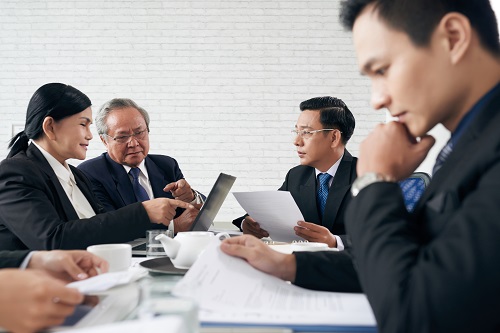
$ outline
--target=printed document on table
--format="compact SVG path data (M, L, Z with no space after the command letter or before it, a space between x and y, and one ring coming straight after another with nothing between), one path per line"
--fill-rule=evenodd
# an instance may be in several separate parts
M203 253L182 279L178 282L173 291L174 295L194 299L200 306L200 321L206 323L240 324L259 325L279 325L287 327L301 326L364 327L374 328L376 324L373 314L365 295L361 294L338 293L314 291L298 287L280 279L257 270L241 259L226 255L220 250L219 242L216 238Z
M274 241L286 242L290 242L294 240L305 240L296 235L294 229L298 221L303 221L304 219L302 214L291 194L287 191L259 191L257 192L233 192L233 194L243 209L256 221L260 224L261 228L266 230Z

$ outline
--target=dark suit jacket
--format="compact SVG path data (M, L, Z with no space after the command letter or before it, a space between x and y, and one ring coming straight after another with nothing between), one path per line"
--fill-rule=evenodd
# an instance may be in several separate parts
M90 183L82 172L71 166L77 185L88 200L97 215L91 218L80 220L53 170L41 153L34 145L30 145L26 152L20 152L13 157L4 160L0 165L0 250L30 249L35 250L64 249L83 249L92 244L125 242L144 236L146 230L155 228L159 225L150 223L146 210L140 203L130 205L114 212L101 214L104 210L92 193Z
M127 173L122 165L112 160L107 153L103 153L102 155L79 164L78 169L84 172L91 182L93 192L104 206L105 211L112 211L133 203L137 202L131 182ZM168 184L184 178L176 160L170 157L162 155L153 155L149 154L145 159L145 163L152 188L155 198L165 197L166 198L173 198L170 192L164 192L163 188Z
M323 219L322 220L317 207L317 184L315 170L313 167L300 165L293 168L289 171L282 186L278 189L284 191L289 191L297 204L304 217L305 221L321 225L329 229L333 234L341 236L345 245L345 236L344 215L347 205L350 200L351 196L349 191L352 183L356 177L356 166L357 158L353 157L346 149L334 178L328 195ZM240 228L243 216L233 221L233 224Z
M500 93L497 93L479 112L457 142L451 154L436 174L411 215L405 209L398 184L392 183L376 183L364 189L353 199L346 216L348 232L352 239L354 253L361 282L373 309L381 332L500 332L500 199Z
M30 251L0 251L0 268L17 268L21 265L23 261Z

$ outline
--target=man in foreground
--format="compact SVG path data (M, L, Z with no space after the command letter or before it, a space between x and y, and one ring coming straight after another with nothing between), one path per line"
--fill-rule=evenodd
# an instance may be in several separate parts
M351 238L359 279L372 307L381 332L497 332L500 328L500 301L498 297L500 273L498 262L500 254L500 175L500 49L497 23L489 0L462 1L450 0L414 1L379 0L351 0L343 2L341 15L344 26L352 29L360 70L372 80L372 105L377 109L387 108L398 121L377 126L361 145L357 167L358 177L352 187L353 198L346 214L347 231ZM315 269L324 273L315 277L323 289L336 290L329 276L340 266L332 264L334 256L328 253L299 255L284 255L273 253L253 238L245 237L224 241L221 248L227 253L242 257L257 268L300 285L301 279ZM440 122L453 134L437 159L432 181L412 214L406 211L397 181L408 177L424 159L434 142L426 133ZM315 261L312 266L305 261Z

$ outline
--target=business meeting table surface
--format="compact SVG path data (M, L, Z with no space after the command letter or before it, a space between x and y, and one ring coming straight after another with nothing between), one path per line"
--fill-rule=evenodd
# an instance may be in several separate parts
M133 319L144 319L144 313L152 317L167 315L177 315L182 317L184 322L189 326L187 332L216 333L282 333L303 332L307 333L322 332L377 332L374 327L350 327L339 329L330 327L314 326L309 325L300 327L295 326L281 327L275 325L265 326L253 326L234 324L215 324L199 321L197 304L193 301L177 298L170 293L183 276L182 272L177 274L154 269L149 269L145 273L145 267L150 268L154 259L158 263L158 257L133 256L130 270L138 269L143 271L142 277L137 281L113 288L101 294L98 301L87 309L67 322L65 328L81 328ZM56 328L52 331L57 331L62 328Z

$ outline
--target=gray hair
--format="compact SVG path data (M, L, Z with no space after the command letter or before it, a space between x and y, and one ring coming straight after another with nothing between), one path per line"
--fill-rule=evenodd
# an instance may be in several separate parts
M108 134L108 128L106 122L107 116L113 111L118 109L122 109L127 107L131 107L136 109L140 112L144 119L146 123L147 128L149 131L149 126L150 120L149 115L146 110L137 105L133 100L125 98L114 98L103 105L98 112L95 119L95 124L99 135Z

